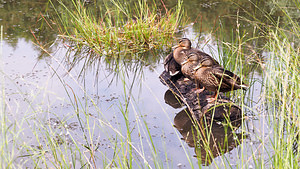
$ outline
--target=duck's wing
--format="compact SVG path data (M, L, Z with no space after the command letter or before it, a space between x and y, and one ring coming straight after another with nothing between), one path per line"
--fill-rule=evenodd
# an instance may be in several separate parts
M250 87L242 81L239 76L228 70L225 70L225 74L229 76L227 77L230 77L230 83L232 83L232 84L234 83L235 88L236 86L239 90L240 89L246 90Z
M220 65L217 60L216 61L213 57L206 53L198 49L194 48L191 48L193 49L189 51L194 52L196 52L198 54L199 58L199 60L206 59L208 59L212 61L213 65L215 65L220 66Z
M242 84L240 77L235 74L232 72L221 67L214 67L211 72L215 78L217 78L220 83L222 83L221 86L221 92L222 90L224 91L240 89L247 89L247 84L246 86L243 82Z
M180 72L181 68L181 67L175 60L173 56L173 53L169 53L171 54L167 55L164 61L164 65L165 71L167 71L171 76L175 76L176 75Z
M169 65L172 59L173 60L174 60L173 53L174 52L171 53L165 57L164 62L164 67L167 72L169 72Z

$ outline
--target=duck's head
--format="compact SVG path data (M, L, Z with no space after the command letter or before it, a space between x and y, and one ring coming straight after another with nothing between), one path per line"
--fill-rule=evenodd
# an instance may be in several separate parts
M188 55L188 60L191 61L198 61L199 59L198 54L193 52Z
M198 64L194 69L195 71L203 67L211 67L213 65L212 60L206 57L200 59Z
M192 62L198 61L198 57L197 53L191 52L193 53L190 53L187 57L187 59L181 64L183 65L189 62L190 62L194 63Z
M180 39L181 40L177 43L179 44L171 48L175 49L179 47L181 47L183 49L191 49L191 41L187 38L184 38Z

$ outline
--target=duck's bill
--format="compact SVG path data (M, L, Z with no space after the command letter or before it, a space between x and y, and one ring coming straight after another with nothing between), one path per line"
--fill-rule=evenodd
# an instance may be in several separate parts
M179 47L179 45L175 45L177 46L173 46L172 49L175 49Z
M193 69L195 71L202 67L202 64L200 64Z
M180 64L183 65L187 63L189 61L187 60L184 61Z

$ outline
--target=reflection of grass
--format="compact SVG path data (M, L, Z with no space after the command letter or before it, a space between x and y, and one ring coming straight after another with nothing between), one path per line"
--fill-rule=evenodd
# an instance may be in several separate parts
M257 18L252 23L251 19L242 18L254 26L254 30L260 29L259 35L249 37L248 32L244 32L239 23L241 17L237 16L237 28L233 33L237 35L229 42L223 42L224 45L218 53L224 53L224 57L221 62L224 67L234 72L243 78L245 77L247 83L254 87L247 91L247 95L243 95L240 90L234 92L236 96L244 96L241 98L235 98L236 101L240 101L241 108L249 111L248 117L254 115L254 118L249 121L239 129L245 132L250 132L250 137L256 137L257 142L252 140L250 144L241 140L242 144L239 149L240 153L233 155L224 156L210 164L218 168L222 168L232 163L238 168L299 168L300 150L299 146L300 142L299 136L300 96L300 55L299 44L300 27L297 18L291 16L288 10L296 11L300 9L296 4L291 8L278 7L277 9L286 15L282 18L278 19L278 23L271 18L266 11L264 19L272 19L267 23L274 23L268 26L264 21L259 22ZM204 145L208 157L213 158L210 154L213 150L207 143ZM257 49L259 41L265 41L263 48ZM212 139L209 133L203 138L201 138L205 144L205 139ZM248 125L253 126L255 132L247 130ZM260 125L256 123L258 117ZM198 133L204 133L199 129ZM220 147L221 150L227 146ZM247 105L243 104L244 99ZM207 132L211 130L208 127ZM209 163L211 160L206 159ZM222 33L220 36L222 40Z
M261 143L252 149L252 155L248 155L249 148L242 149L242 158L247 157L249 158L247 162L239 161L237 163L240 167L252 165L255 168L267 167L268 168L299 168L300 150L298 146L300 143L299 135L300 91L300 68L300 58L299 43L300 27L296 18L292 18L289 14L288 8L283 8L279 7L275 10L280 10L285 14L284 18L284 23L278 23L273 20L269 21L275 25L267 25L257 20L254 22L247 20L257 28L261 30L259 38L255 37L251 37L245 40L246 33L239 33L240 28L237 29L237 34L241 34L237 38L236 43L231 43L231 51L233 58L230 57L226 60L231 60L229 63L231 67L237 66L245 68L249 62L244 62L242 58L246 58L250 56L242 49L247 48L247 43L258 41L262 38L267 41L263 49L264 55L251 59L257 62L258 70L261 71L262 78L261 83L262 87L260 95L261 99L255 98L250 98L250 96L255 97L252 93L247 100L258 100L250 110L265 123L261 126L255 126L260 133L255 135ZM265 19L272 18L266 13ZM268 125L268 129L264 129L264 125ZM300 7L295 5L293 10ZM278 18L278 22L283 20Z
M50 125L46 125L38 116L34 119L24 118L17 122L13 122L8 117L5 98L5 93L2 89L1 112L0 116L1 124L0 129L1 135L0 154L0 163L2 168L22 168L30 162L34 167L53 168L164 168L165 164L161 157L172 158L172 154L158 151L158 142L155 142L152 136L152 131L136 106L131 94L131 85L124 82L125 72L119 74L123 81L124 93L124 99L120 99L119 109L109 115L120 112L122 117L110 122L94 100L86 94L84 100L68 86L64 89L69 95L69 99L73 106L73 110L70 115L60 121L56 128ZM267 134L254 133L260 142L258 146L253 148L253 152L246 152L249 148L239 148L236 154L229 156L234 158L229 160L226 155L219 157L220 164L210 160L215 157L210 154L211 148L208 143L203 143L208 156L206 160L217 168L230 168L232 163L236 164L236 168L250 168L250 164L254 168L299 168L299 112L300 82L299 77L300 57L299 49L296 40L293 47L293 37L299 38L299 25L291 19L289 21L291 26L289 31L279 28L268 29L266 36L268 40L264 50L268 52L265 63L258 62L263 75L263 88L261 105L263 109L254 107L250 109L268 117L266 122L271 129ZM237 43L224 50L225 53L230 53L230 57L224 62L227 67L235 72L249 72L244 69L244 63L245 52L241 51L245 39L238 37ZM29 143L23 142L22 133L23 128L25 122L30 122L28 126L32 131L34 136L32 140L37 144L33 146ZM68 120L75 117L79 125L78 130L73 131L68 128ZM107 137L110 150L104 150L99 138ZM210 134L211 128L207 127L202 139L214 140ZM27 113L37 113L32 102L28 99L28 107ZM186 151L186 156L192 168L197 168L193 164L191 155ZM224 138L224 149L228 138ZM62 86L67 86L65 82L61 80ZM114 122L124 122L115 126ZM229 122L229 128L235 129ZM90 107L86 103L93 103ZM245 126L240 129L246 131ZM203 164L199 162L199 169ZM243 71L237 70L239 66ZM134 122L130 120L133 115ZM103 135L98 134L99 129ZM232 133L235 137L239 134ZM174 145L166 145L167 148ZM237 66L233 68L230 64ZM42 111L52 111L47 109Z
M157 48L161 48L166 45L169 46L173 36L178 27L182 17L182 8L181 10L182 1L178 1L177 6L172 10L164 9L164 13L160 8L159 10L154 2L150 5L146 0L139 1L130 6L126 5L126 1L116 0L110 0L114 7L110 7L106 4L104 8L106 12L100 11L101 16L97 17L90 12L80 1L73 0L74 10L71 10L61 2L62 10L59 15L60 32L63 34L62 37L75 42L78 48L80 49L85 46L89 47L93 51L100 55L107 55L116 57L125 56L130 56L127 54L138 53L142 53L151 49ZM130 57L134 58L135 54Z
M68 55L66 55L66 62L70 71L79 61L85 60L81 72L83 76L85 70L92 67L97 71L104 62L115 76L119 76L119 72L123 69L128 72L142 72L145 66L151 65L154 68L161 59L161 55L165 54L165 47L171 47L173 40L173 35L178 28L179 24L183 24L182 20L183 10L181 7L183 1L178 1L178 4L171 10L158 8L154 1L150 2L144 0L128 4L126 1L118 0L110 0L110 3L105 3L104 7L100 7L99 16L96 16L97 11L92 12L88 5L72 0L73 5L67 5L61 2L62 11L58 10L61 9L56 5L59 20L57 21L60 33L63 38L68 40ZM143 73L134 73L138 78ZM98 7L93 10L99 10ZM72 10L68 8L72 6Z
M285 15L285 23L280 26L275 21L274 25L263 27L262 29L266 30L265 36L268 40L264 49L267 53L266 59L265 63L259 63L263 71L263 92L261 95L264 101L262 104L266 111L267 122L271 130L269 138L262 138L262 146L269 156L268 158L271 163L272 168L299 168L300 150L298 146L300 143L299 135L300 95L300 68L300 58L299 43L300 27L296 18L292 18L287 8L279 7L279 8ZM267 159L260 159L263 157L257 157L257 167L267 164ZM299 5L291 9L297 8L300 9ZM265 148L269 146L272 149Z

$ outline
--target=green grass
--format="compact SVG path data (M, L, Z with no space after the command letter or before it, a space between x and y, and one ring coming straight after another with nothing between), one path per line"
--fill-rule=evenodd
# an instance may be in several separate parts
M251 86L258 85L261 92L257 99L254 89L254 87L244 95L241 91L237 91L231 92L231 98L243 108L247 113L244 122L246 125L241 125L240 130L251 135L259 140L259 144L249 148L249 143L242 143L246 140L241 140L240 154L236 157L236 168L247 168L251 167L258 168L299 168L299 155L300 149L298 145L300 144L299 133L299 119L300 111L299 107L300 89L300 83L299 79L300 71L300 55L299 44L300 28L299 23L293 12L300 9L296 1L295 4L286 8L275 2L274 9L283 13L285 15L275 19L267 12L256 6L257 9L265 15L264 19L268 19L268 25L249 13L249 17L236 15L237 28L232 32L232 42L223 41L222 32L218 35L220 48L218 53L224 55L220 59L225 68L234 72L244 79ZM254 32L251 36L240 27L240 21L246 21L254 27ZM257 119L259 119L267 128L263 126L255 126L256 133L249 132L247 126ZM227 157L225 156L219 161L223 161L222 165L210 164L217 168L231 168L226 165ZM213 148L206 145L206 149L210 152ZM229 128L234 131L234 126ZM209 139L209 134L205 137Z
M280 8L285 15L285 25L280 24L268 25L247 19L252 24L262 32L258 37L249 37L238 25L231 42L221 42L219 52L226 56L221 63L228 69L247 79L248 84L260 83L261 89L259 102L254 103L254 91L248 91L246 94L240 91L233 92L232 98L248 113L246 118L260 118L269 127L268 133L263 133L264 129L259 129L262 133L251 133L244 124L248 122L243 120L240 133L236 132L237 128L229 122L223 122L224 130L228 133L221 144L216 143L211 133L213 129L210 124L206 124L204 128L192 131L198 135L192 136L202 141L197 142L198 166L194 166L192 156L185 148L183 140L181 144L190 168L202 168L204 164L209 164L215 168L275 168L299 168L300 141L299 137L300 89L300 54L299 45L300 27L296 19L291 17L287 8ZM18 94L27 100L27 107L22 109L26 110L20 121L15 121L8 116L9 111L3 83L1 93L1 122L0 163L2 168L22 168L28 164L38 168L137 168L174 168L176 164L164 161L173 156L166 153L169 145L162 139L165 148L162 152L158 149L160 143L155 142L149 125L132 94L132 88L134 81L129 85L126 80L126 66L119 75L122 83L123 93L115 109L110 109L112 115L119 113L120 118L113 121L107 120L106 113L98 107L95 99L87 94L87 89L79 84L81 92L75 91L60 76L56 74L69 97L66 102L72 104L72 112L61 117L52 113L50 108L43 109L39 106L40 102L35 105L35 99L28 96L19 89ZM102 14L103 21L95 18L82 4L73 1L75 12L64 6L63 10L67 12L66 18L61 17L60 31L65 33L62 37L74 42L81 51L85 46L98 54L116 57L121 53L126 58L126 53L144 52L155 48L171 39L180 19L180 2L174 12L169 11L161 18L154 14L153 9L142 1L131 12L117 1L111 1L116 8L111 10L108 4L105 8L106 13ZM213 151L223 154L228 151L228 141L236 137L236 144L241 144L235 157L236 166L230 166L232 160L224 154L215 161ZM46 112L52 116L57 116L57 126L46 122L38 116L40 112ZM23 133L25 123L33 136L34 146L22 141ZM252 134L259 142L257 147L244 147L250 144L245 142L244 133ZM110 149L106 150L101 149L99 145L98 131L107 139ZM163 23L166 23L167 34L161 39L156 39L160 32L155 32ZM248 47L255 40L264 40L264 45L260 49ZM70 130L69 125L70 119L78 121L78 130ZM258 71L262 79L254 79L253 70ZM125 38L119 42L133 40L128 43L116 43L118 38ZM266 52L264 56L257 57L261 51ZM85 94L84 100L80 98L80 92ZM1 33L1 56L3 51L2 46L2 30ZM137 21L129 20L128 18L137 17ZM174 129L180 141L180 133ZM1 77L5 76L5 72L1 72ZM238 15L237 23L242 18ZM153 31L145 33L149 28ZM162 112L166 113L162 104ZM136 137L137 133L144 137ZM133 32L133 30L140 29L141 31ZM98 35L101 31L106 33ZM222 40L222 34L218 36ZM173 114L167 116L173 118ZM168 123L172 123L169 117ZM130 120L133 116L134 122ZM300 10L299 5L295 6ZM70 75L66 68L66 73Z
M299 154L300 150L298 146L300 142L299 137L299 119L300 111L299 107L300 89L300 80L299 76L300 72L300 56L299 45L300 27L296 17L291 18L289 8L280 7L277 2L276 10L280 10L284 15L276 21L267 13L265 13L265 18L270 19L270 25L267 25L254 18L253 22L249 19L240 17L240 19L246 20L259 30L259 36L247 38L245 33L242 34L237 31L238 37L236 42L230 44L229 48L231 52L237 51L235 55L241 57L234 57L234 60L240 60L234 64L244 68L250 62L248 58L252 55L253 48L249 49L247 43L251 43L264 40L265 44L259 48L256 46L256 53L266 52L264 56L259 56L252 59L256 64L256 69L262 76L262 80L259 79L252 82L260 81L262 88L259 102L255 104L262 109L256 110L250 107L251 111L256 113L258 117L264 118L269 129L267 134L259 136L261 143L261 151L267 154L267 156L261 155L256 151L251 158L255 163L255 168L299 168ZM299 10L299 4L295 3L292 10ZM242 60L236 59L237 58L242 58ZM228 63L235 63L233 61Z
M278 6L278 7L285 15L286 20L284 21L284 25L279 26L279 18L276 24L269 26L265 34L268 40L264 48L268 53L265 63L259 63L263 71L263 91L262 95L264 99L264 103L263 104L267 113L268 121L267 121L273 132L272 133L269 141L273 150L269 151L271 164L267 164L273 168L299 168L299 154L300 150L298 145L300 144L299 133L300 97L300 80L299 76L300 72L299 65L300 67L300 58L299 43L300 27L296 19L291 17L289 14L289 9ZM300 5L295 3L295 8L299 10Z
M55 5L51 3L57 15L53 20L56 24L60 39L65 43L68 50L68 54L66 54L66 66L70 70L74 68L80 61L85 60L81 70L83 72L90 67L99 67L99 65L104 63L115 72L115 76L119 76L118 72L125 67L130 72L142 72L145 67L149 65L156 66L161 57L153 57L153 55L164 55L161 53L166 53L166 49L171 49L174 39L174 34L179 31L179 26L184 27L188 19L184 14L182 6L183 1L180 0L175 7L171 9L167 9L164 5L163 1L160 2L162 7L158 8L159 4L155 1L149 1L145 0L134 2L129 2L121 0L112 0L104 1L96 8L92 5L90 6L81 1L73 0L69 2L59 1L59 5Z
M178 4L171 10L165 9L159 9L154 1L150 2L145 0L139 1L129 5L126 1L118 0L112 0L108 3L104 3L104 7L99 7L100 16L96 17L86 5L80 1L72 0L73 7L67 6L61 1L61 7L55 6L54 7L57 11L59 18L57 22L61 37L72 42L76 45L76 50L84 49L102 56L104 55L116 58L136 59L134 54L142 53L154 49L161 49L164 47L172 45L173 37L174 34L178 29L180 23L182 25L183 8L182 10L182 1L178 1ZM62 9L60 12L57 8Z
M300 96L300 86L299 84L300 80L299 76L300 72L299 68L300 64L300 53L299 48L293 47L288 37L291 34L283 30L278 29L269 31L270 40L267 44L265 48L270 49L269 58L266 64L262 66L264 70L264 82L266 98L265 96L267 110L270 112L269 122L273 129L274 133L272 142L272 146L274 149L274 153L271 158L272 162L272 167L277 168L287 167L290 168L299 168L299 154L300 150L298 146L300 142L299 139L299 131ZM299 37L300 31L294 31L292 36ZM299 26L295 25L297 28L299 30Z

